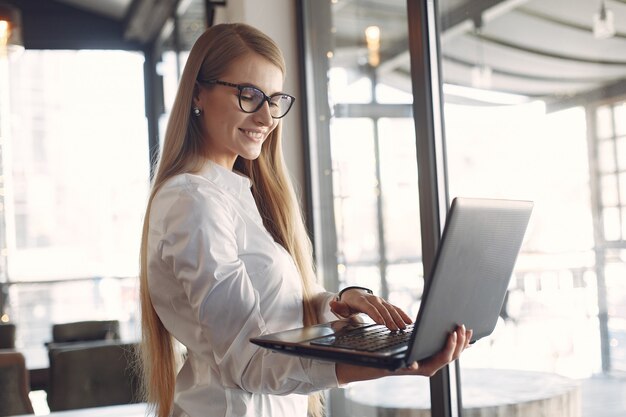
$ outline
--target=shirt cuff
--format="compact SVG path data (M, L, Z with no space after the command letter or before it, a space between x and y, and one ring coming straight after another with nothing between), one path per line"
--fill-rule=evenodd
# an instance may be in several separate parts
M341 317L333 313L330 307L330 302L337 299L337 294L329 292L326 292L319 295L320 305L319 303L320 309L320 319L322 323L325 322L334 321L338 319L342 319L345 317Z
M340 387L336 375L336 364L333 362L317 360L311 360L311 366L308 372L308 375L310 379L310 383L315 387L321 390Z

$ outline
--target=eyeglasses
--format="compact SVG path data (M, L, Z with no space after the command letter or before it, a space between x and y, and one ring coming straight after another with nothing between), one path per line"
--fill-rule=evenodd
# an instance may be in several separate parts
M263 91L253 86L236 84L219 80L198 80L198 82L205 84L217 84L238 89L238 100L241 110L246 113L255 113L263 106L264 102L268 102L271 117L275 119L279 119L285 116L289 111L296 98L285 93L275 93L270 96L266 95Z

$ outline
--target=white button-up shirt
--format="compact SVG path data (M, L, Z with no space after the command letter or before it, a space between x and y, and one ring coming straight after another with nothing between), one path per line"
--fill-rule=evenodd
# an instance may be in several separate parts
M333 363L294 357L261 348L249 342L249 338L266 333L298 327L303 323L301 279L292 258L284 248L275 242L265 228L251 193L249 179L208 161L201 173L178 175L167 181L153 199L150 214L148 246L148 283L154 308L168 331L187 348L188 356L177 377L175 399L176 415L195 417L231 416L306 417L307 398L304 394L338 385ZM335 318L327 305L334 295L318 287L316 297L323 315L329 319Z

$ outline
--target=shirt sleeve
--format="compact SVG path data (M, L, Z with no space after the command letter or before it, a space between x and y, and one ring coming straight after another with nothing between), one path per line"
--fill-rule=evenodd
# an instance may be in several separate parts
M330 301L336 299L337 295L336 293L329 292L325 290L325 288L316 282L313 287L313 299L318 312L318 315L323 322L331 321L343 318L333 313L330 307Z
M240 215L218 191L194 188L179 190L175 198L167 198L171 203L162 219L162 238L159 246L161 259L170 266L176 279L182 284L192 309L197 316L199 329L210 345L223 385L232 388L237 387L249 392L272 394L306 393L337 386L334 363L313 360L289 356L261 348L251 343L248 339L266 333L266 325L261 313L259 294L253 286L238 252L238 246L246 243L242 240L246 232L244 222L236 218Z

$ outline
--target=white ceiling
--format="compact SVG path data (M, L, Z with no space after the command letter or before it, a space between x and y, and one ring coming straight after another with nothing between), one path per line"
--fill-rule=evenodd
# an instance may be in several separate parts
M441 18L442 38L441 42L442 68L445 83L470 87L472 69L480 63L492 68L491 88L498 91L530 96L558 98L571 96L615 84L626 83L626 0L605 0L607 8L613 12L617 35L610 39L599 40L592 36L593 14L598 12L600 0L439 0L438 5ZM357 58L363 55L364 45L362 28L367 25L377 25L382 29L381 54L383 61L378 68L378 79L401 88L410 88L410 70L406 29L406 0L340 0L333 4L333 25L336 29L334 65L352 66L356 72L363 61ZM155 17L167 13L167 6L176 0L141 0L129 19L129 9L133 0L56 0L70 5L121 20L128 19L127 38L141 40L160 28L148 26ZM186 0L179 3L179 11L191 3L197 4L188 11L193 17L190 28L196 27L202 12L203 3ZM472 16L482 16L481 32L476 32ZM192 31L189 42L197 33Z
M491 89L524 96L533 96L558 100L617 84L626 93L626 0L605 0L607 8L613 13L617 35L609 39L595 39L592 32L594 14L599 10L600 0L440 0L438 4L440 17L442 69L444 83L467 87L472 85L472 69L483 64L491 69ZM410 92L410 71L406 19L406 0L339 0L333 10L337 41L334 57L335 65L352 67L356 75L359 71L358 57L367 53L362 29L370 24L381 27L381 55L383 61L376 71L379 80ZM482 20L480 31L475 30L475 16Z

